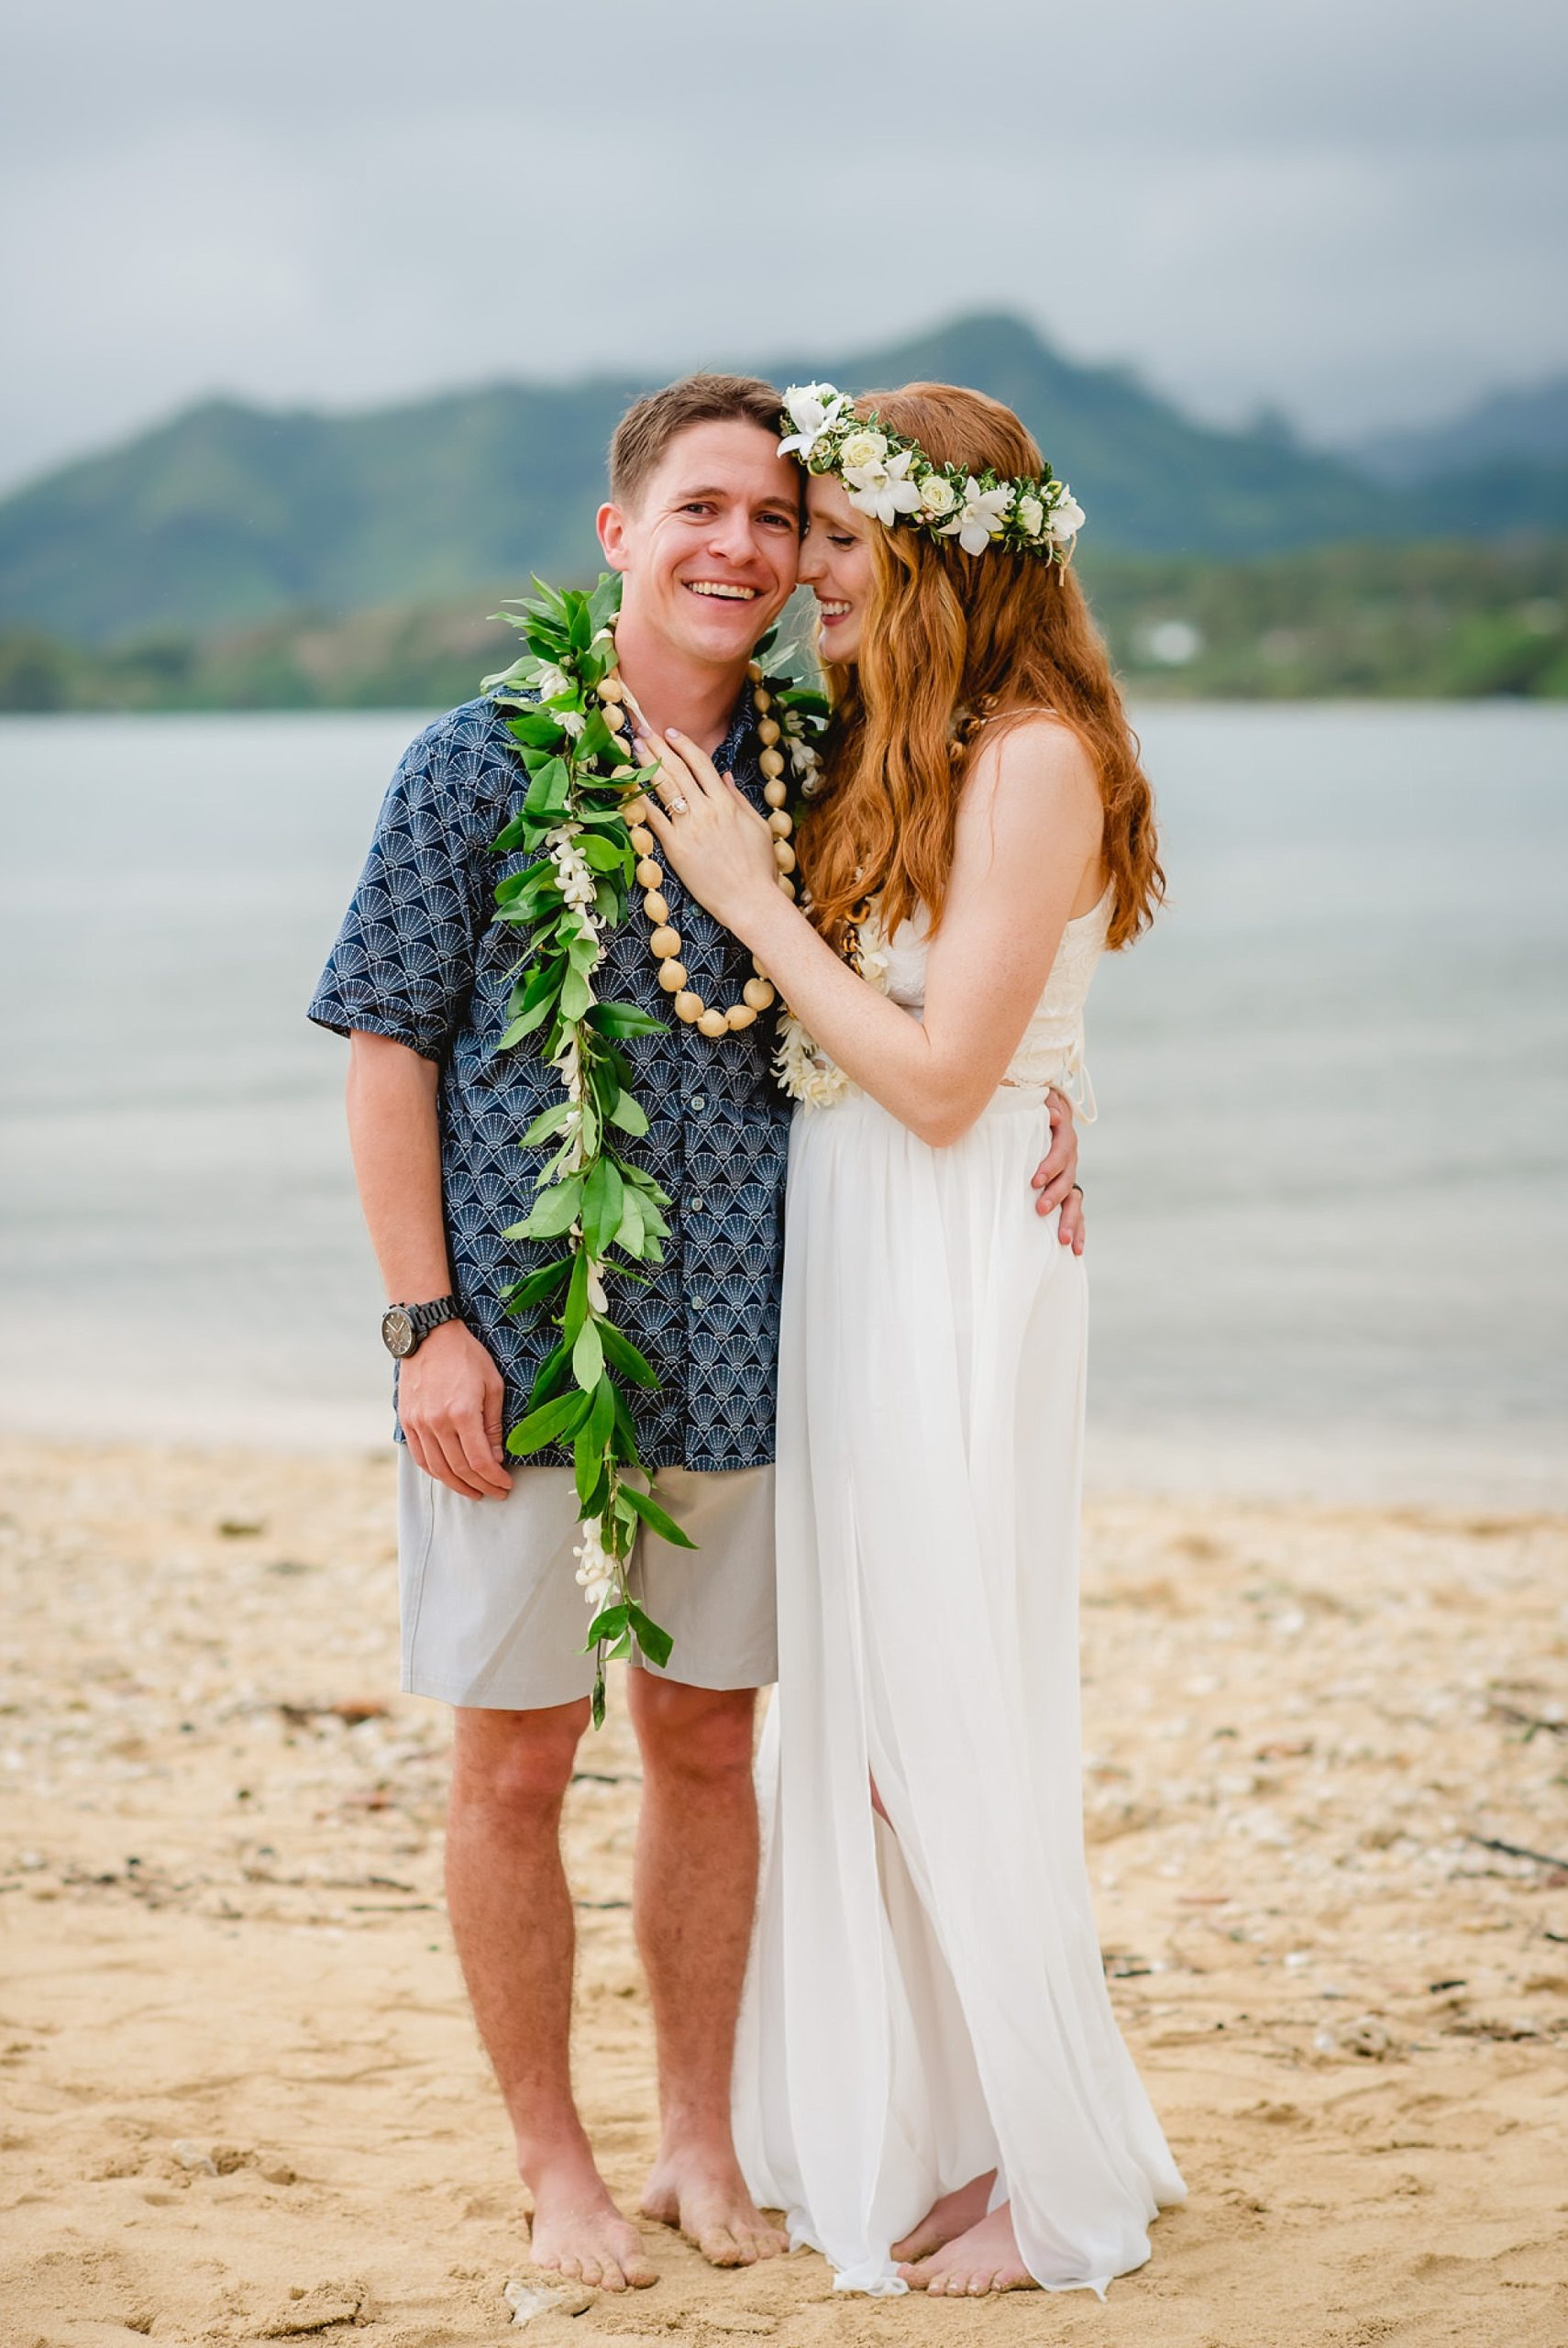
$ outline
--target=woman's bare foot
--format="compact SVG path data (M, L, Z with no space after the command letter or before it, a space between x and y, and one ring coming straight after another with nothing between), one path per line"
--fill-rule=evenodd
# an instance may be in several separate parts
M671 2148L662 2151L639 2203L644 2215L680 2231L715 2267L735 2267L777 2255L788 2250L788 2239L758 2211L745 2185L732 2151Z
M892 2245L891 2255L897 2261L911 2263L925 2259L985 2217L996 2174L993 2170L939 2199L910 2234Z
M536 2191L531 2232L531 2263L564 2277L609 2291L646 2288L657 2280L656 2270L646 2259L638 2228L624 2218L596 2177L592 2186L569 2187L558 2194Z
M915 2265L906 2265L899 2269L905 2282L932 2295L982 2295L988 2292L1036 2287L1018 2252L1010 2205L1006 2204L949 2242L941 2251Z

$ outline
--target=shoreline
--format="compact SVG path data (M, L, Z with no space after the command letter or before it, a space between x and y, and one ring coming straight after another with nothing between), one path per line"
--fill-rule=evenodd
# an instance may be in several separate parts
M1091 1384L1085 1479L1086 1502L1112 1502L1122 1498L1216 1506L1248 1503L1307 1509L1417 1510L1439 1519L1472 1512L1568 1516L1568 1447L1540 1438L1500 1446L1462 1426L1441 1429L1290 1428L1223 1420L1157 1427L1096 1417ZM246 1452L286 1464L348 1455L391 1460L393 1442L390 1381L383 1401L259 1402L254 1398L184 1400L131 1394L116 1398L113 1430L91 1449L127 1447L195 1460ZM79 1389L43 1383L25 1397L0 1379L0 1446L58 1445L61 1427L83 1416Z
M1568 1517L1121 1496L1089 1502L1083 1600L1086 1831L1100 1938L1118 2013L1192 2191L1155 2229L1151 2264L1112 2286L1108 2309L1029 2294L976 2303L844 2300L813 2254L719 2275L660 2227L644 2229L662 2280L649 2294L538 2318L540 2341L671 2337L709 2348L745 2335L807 2348L872 2348L929 2333L957 2348L1106 2337L1121 2348L1340 2348L1375 2338L1548 2348L1564 2329L1561 2118L1568 2099L1568 1870L1513 1854L1568 1855L1561 1786L1568 1773ZM9 2232L0 2287L19 2339L57 2348L248 2348L259 2338L352 2337L368 2348L446 2348L508 2337L504 2286L531 2273L499 2109L466 2009L440 1903L441 1825L449 1715L399 1694L389 1454L64 1445L2 1438L0 1576L8 1635L0 1693L0 1901ZM564 1827L580 1936L575 2049L584 2111L614 2191L632 2204L657 2140L650 2029L627 1906L639 1766L614 1683L609 1726L584 1744Z

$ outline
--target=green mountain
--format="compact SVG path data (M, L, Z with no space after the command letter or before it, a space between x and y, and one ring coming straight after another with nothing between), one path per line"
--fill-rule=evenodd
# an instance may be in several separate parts
M372 604L443 599L501 579L580 570L591 538L607 432L635 387L595 382L562 391L508 385L351 416L267 412L231 401L210 401L120 448L64 468L0 504L0 615L90 640L112 641L162 627L222 627L306 605L344 612Z
M0 502L0 620L83 643L119 643L160 631L227 631L302 608L336 615L372 607L442 604L537 571L568 579L591 570L605 445L624 405L651 379L593 377L565 387L503 384L354 415L267 412L233 401L210 401L121 447L68 466ZM1375 483L1343 460L1305 450L1275 427L1230 432L1197 425L1121 371L1077 366L1009 316L976 316L883 349L782 359L768 371L780 382L823 375L856 390L924 377L972 382L1017 407L1087 507L1097 551L1241 558L1345 538L1397 539L1499 527L1520 521L1517 493L1501 523L1454 501L1462 482L1412 492Z
M1568 375L1559 375L1531 386L1513 387L1491 393L1447 421L1424 427L1380 432L1363 440L1353 453L1365 471L1388 482L1406 485L1433 480L1451 469L1468 473L1483 467L1514 468L1542 467L1568 470Z

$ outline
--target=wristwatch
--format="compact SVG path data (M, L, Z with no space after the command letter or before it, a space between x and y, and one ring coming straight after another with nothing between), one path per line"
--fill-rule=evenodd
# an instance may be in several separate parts
M445 1323L460 1319L460 1309L455 1297L450 1294L434 1301L415 1304L398 1303L390 1307L381 1318L381 1332L383 1343L393 1357L402 1360L411 1357L432 1330Z

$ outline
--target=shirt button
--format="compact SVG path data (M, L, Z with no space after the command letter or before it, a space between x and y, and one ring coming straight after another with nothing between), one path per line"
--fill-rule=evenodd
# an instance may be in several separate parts
M686 1105L692 1113L701 1113L706 1108L705 1097L701 1095L691 1096Z
M692 1195L690 1201L690 1204L693 1211L701 1212L704 1208L705 1199L703 1194L699 1193Z
M692 1293L690 1298L690 1306L695 1310L705 1310L708 1301L705 1294L698 1293Z

